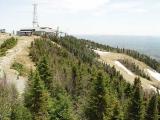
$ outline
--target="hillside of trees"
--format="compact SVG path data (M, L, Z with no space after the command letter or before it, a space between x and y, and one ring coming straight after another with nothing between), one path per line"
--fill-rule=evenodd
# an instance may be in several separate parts
M103 50L111 52L122 53L130 56L142 62L143 62L149 66L154 69L158 72L160 72L160 63L156 60L144 54L140 54L140 53L134 50L127 49L121 48L117 48L119 47L115 48L107 45L104 45L97 43L94 42L89 40L80 39L81 42L82 40L82 43L87 45L89 48L96 49L98 48ZM71 36L66 36L69 37L73 37Z
M133 86L126 82L123 77L114 67L110 67L109 65L101 63L96 60L97 55L90 49L95 47L94 43L87 41L82 40L71 36L62 37L58 38L53 36L49 38L45 38L37 39L31 44L30 51L30 56L33 61L36 65L36 71L31 70L28 80L26 89L24 94L21 98L17 97L17 93L13 86L9 87L3 87L7 84L2 84L0 88L2 92L0 94L0 109L0 118L3 120L158 120L160 117L160 95L154 92L149 94L144 92L141 86L140 78L136 78Z

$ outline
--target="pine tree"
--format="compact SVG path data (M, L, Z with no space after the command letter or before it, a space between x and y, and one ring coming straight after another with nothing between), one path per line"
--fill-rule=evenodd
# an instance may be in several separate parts
M38 71L36 71L33 76L34 77L30 77L33 78L32 83L32 84L28 90L25 96L25 104L28 109L29 107L29 109L32 114L34 120L47 120L49 119L49 115L48 111L50 106L50 98L48 93L45 89L43 81L41 80L39 75Z
M30 99L33 93L32 92L34 80L34 72L31 70L28 77L28 81L26 87L24 97L24 102L26 107L29 108L30 108L30 107L32 104L31 99Z
M114 109L113 114L112 120L124 120L122 109L119 103L117 102Z
M132 94L133 90L131 85L128 83L127 82L124 92L125 92L125 96L128 98L130 98Z
M78 74L77 76L77 70L76 66L73 66L72 69L72 95L75 95L76 91L75 92L77 83L77 78Z
M72 69L72 86L71 91L73 99L75 99L76 103L78 98L82 92L82 82L81 84L82 77L82 73L78 71L78 68L76 66L73 66ZM79 70L80 69L82 68L79 68Z
M160 120L160 94L158 92L158 116Z
M104 120L104 116L106 111L106 92L104 80L103 76L101 72L99 72L94 84L94 87L89 100L89 105L86 109L86 116L88 120Z
M159 96L156 95L152 96L152 97L149 102L146 114L146 120L158 120L158 97Z
M52 79L53 81L52 73L49 66L49 63L46 56L42 57L42 58L38 64L38 68L37 66L38 70L39 74L40 74L40 78L44 81L46 88L48 88L48 90L50 90L52 86Z
M134 84L133 90L133 94L131 98L131 103L129 107L128 119L135 120L143 120L144 118L144 111L143 98L143 94L141 84L141 82L139 78L136 78Z
M27 108L20 104L16 104L12 107L10 119L13 120L32 120L32 118L31 114Z
M63 90L59 85L55 85L57 86L53 89L55 90L52 90L52 96L54 103L52 107L52 111L50 112L51 118L51 120L74 120L75 118L74 119L72 112L73 114L73 110L71 106L72 106L71 101L69 97L65 91L66 90Z

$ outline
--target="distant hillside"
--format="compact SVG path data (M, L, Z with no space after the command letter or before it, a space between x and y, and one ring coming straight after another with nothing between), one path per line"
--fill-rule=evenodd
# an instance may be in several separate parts
M160 62L159 62L156 60L144 54L142 54L134 50L122 48L114 47L110 47L112 46L97 43L92 41L92 42L88 40L86 41L88 42L84 42L87 44L91 47L95 49L100 48L98 49L102 49L104 50L113 52L122 53L126 54L139 60L140 61L144 62L145 63L152 68L158 71L159 73L160 71Z
M115 47L119 46L117 47L121 48L130 49L138 51L141 53L146 54L158 60L160 60L160 54L159 56L160 48L159 46L160 42L160 37L144 36L124 36L116 35L118 36L114 35L80 35L77 37L82 38L84 38L89 40L93 40L94 41L105 45L109 45Z

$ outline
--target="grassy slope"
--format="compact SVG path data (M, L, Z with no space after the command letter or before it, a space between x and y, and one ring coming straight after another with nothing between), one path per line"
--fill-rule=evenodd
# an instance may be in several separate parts
M140 69L144 70L147 75L149 73L145 70L148 69L152 69L144 63L135 59L135 58L129 56L124 54L118 53L114 53L110 52L109 54L104 54L102 55L101 53L100 57L100 61L101 60L111 65L111 66L115 66L117 70L121 72L121 73L127 81L131 83L132 85L134 81L134 77L135 79L136 75L133 76L129 75L122 69L115 64L114 61L121 59L126 59L133 62L137 65L138 65ZM146 89L150 88L148 86L148 84L151 85L156 85L158 87L160 84L160 82L159 82L156 80L151 76L150 76L152 81L148 81L147 79L140 77L143 85Z

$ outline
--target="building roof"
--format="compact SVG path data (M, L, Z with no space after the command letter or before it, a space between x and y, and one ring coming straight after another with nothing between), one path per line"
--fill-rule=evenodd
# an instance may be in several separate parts
M48 32L53 32L57 31L53 29L48 27L38 27L40 28L36 28L35 31L40 31L47 32L50 33Z
M44 32L51 33L49 32L53 32L57 31L49 27L37 27L33 28L34 27L30 28L24 28L19 30L25 32L26 30L26 32L34 30L35 31L40 32Z

